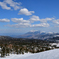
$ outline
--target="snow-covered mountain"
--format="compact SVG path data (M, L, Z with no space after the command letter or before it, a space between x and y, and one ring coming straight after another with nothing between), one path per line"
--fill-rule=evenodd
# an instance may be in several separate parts
M46 39L55 37L59 36L59 33L47 32L49 33L47 33L43 31L42 32L40 31L31 31L29 32L24 34L16 37L21 38L27 38L40 39Z
M43 52L31 54L32 53L25 53L23 56L22 54L20 55L13 54L4 58L0 58L1 59L59 59L59 49L53 49L55 50L51 50Z

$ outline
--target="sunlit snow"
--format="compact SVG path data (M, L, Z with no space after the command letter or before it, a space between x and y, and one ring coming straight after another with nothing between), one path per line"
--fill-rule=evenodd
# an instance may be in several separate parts
M19 55L13 54L12 54L9 56L2 58L0 58L1 59L59 59L59 49L53 49L55 50L51 50L43 52L31 54L32 53L25 53L24 55L20 54Z

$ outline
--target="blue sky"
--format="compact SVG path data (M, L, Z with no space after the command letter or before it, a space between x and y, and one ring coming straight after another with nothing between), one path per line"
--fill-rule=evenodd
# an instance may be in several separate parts
M29 31L34 30L38 30L48 32L58 32L59 34L59 0L0 0L0 35L18 35L23 34Z

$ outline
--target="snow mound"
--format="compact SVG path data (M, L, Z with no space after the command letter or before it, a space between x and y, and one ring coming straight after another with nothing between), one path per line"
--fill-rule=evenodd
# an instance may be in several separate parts
M17 54L13 55L13 54L4 58L0 58L1 59L59 59L59 49L53 49L55 50L51 50L43 52L31 54L32 53L26 53L23 55L15 55Z

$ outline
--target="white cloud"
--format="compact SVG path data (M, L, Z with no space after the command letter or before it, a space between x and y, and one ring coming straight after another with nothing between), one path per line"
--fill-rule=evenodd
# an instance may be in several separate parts
M39 16L32 15L34 16L30 17L29 21L30 20L32 22L36 21L40 21L40 20Z
M12 0L6 0L3 2L5 2L15 9L16 10L21 8L20 4L22 3L18 2L20 3L15 2Z
M6 3L2 2L0 2L0 6L4 9L10 10L11 8L6 5Z
M23 28L30 27L34 28L32 27L49 27L49 24L47 23L35 24L31 25L33 24L27 23L20 23L16 24L10 25L11 24L7 25L6 26L19 28L22 27Z
M35 24L34 22L34 24L30 21L40 21L39 17L37 16L32 16L29 20L25 20L22 18L11 18L11 22L12 21L16 23L17 23L19 24L15 24L9 25L11 24L5 26L16 27L25 27L23 28L28 27L47 27L51 26L47 23L43 23Z
M20 4L21 5L20 1L19 3L15 2L12 0L5 0L2 2L0 2L0 6L4 9L10 10L12 6L13 9L14 7L14 10L20 9L21 8ZM8 7L9 4L10 7Z
M45 22L53 20L55 18L47 18L43 19L40 19L41 22Z
M29 20L25 20L22 18L11 18L12 21L18 23L32 23L36 21L40 21L43 25L45 22L46 24L49 19L50 21L55 18L49 18L41 19L37 16L33 15L32 18L31 16ZM44 23L42 23L42 22L43 22Z
M40 19L39 16L32 15L34 16L30 17L29 21L30 20L32 22L39 21L44 23L48 21L54 20L54 18L50 18Z
M59 24L59 19L55 20L54 19L53 23Z
M39 30L31 30L28 32L34 32Z
M19 16L21 14L22 15L23 14L28 16L29 15L33 15L31 14L35 12L33 11L28 11L28 9L24 8L19 11Z
M0 19L0 22L10 22L10 20L8 19Z
M22 18L14 18L10 19L14 22L19 23L30 23L30 21L29 20L25 20Z
M47 23L40 23L42 24L37 24L30 26L33 27L49 27L49 24Z

